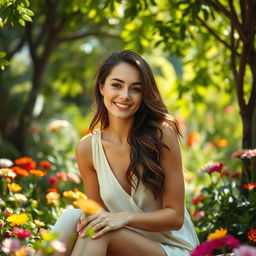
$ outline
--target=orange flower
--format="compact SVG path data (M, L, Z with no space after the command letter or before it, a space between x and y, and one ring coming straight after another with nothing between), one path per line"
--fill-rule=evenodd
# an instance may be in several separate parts
M41 167L46 168L44 169L49 169L53 166L52 165L49 161L40 161L40 163L39 163Z
M52 204L57 204L58 201L60 197L60 194L56 192L50 192L46 194L46 197L48 204L54 203Z
M74 205L78 207L86 213L91 214L95 214L99 212L100 210L100 206L96 201L89 199L84 199L83 197L79 197L77 201L74 202Z
M191 147L196 145L199 144L200 140L200 134L197 132L192 132L188 134L187 137L187 143L186 141L187 146Z
M255 242L256 244L256 230L252 230L247 233L248 237L248 238L251 242Z
M23 189L22 188L20 185L19 185L15 183L10 183L9 185L8 183L8 188L10 191L17 192Z
M90 133L90 130L86 128L87 129L83 129L81 132L81 134L85 136L86 135Z
M225 235L226 237L228 232L227 229L220 228L220 229L215 230L214 232L209 234L207 238L208 242L210 240L213 240L225 237Z
M15 163L16 165L20 165L23 168L27 170L35 169L36 165L36 164L33 160L32 158L26 157L22 157L17 159L16 158Z
M18 166L14 166L10 168L18 175L23 176L28 176L29 174L29 172L25 169L22 168Z
M70 198L74 198L75 191L74 193L74 191L64 191L63 194L64 197Z
M214 142L213 141L214 146L219 147L223 147L227 146L228 142L226 139L222 139L218 140Z
M48 188L47 190L48 194L50 192L57 192L59 191L55 188Z
M39 177L41 177L46 175L46 171L42 170L34 169L29 171L31 172L30 173Z

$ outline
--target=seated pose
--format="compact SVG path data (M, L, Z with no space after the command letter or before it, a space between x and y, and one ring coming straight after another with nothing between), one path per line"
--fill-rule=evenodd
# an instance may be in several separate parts
M69 241L66 253L57 255L86 256L167 256L188 256L193 249L199 242L189 215L184 205L184 187L183 170L179 142L181 136L177 122L169 115L167 109L162 100L150 67L142 57L130 50L116 51L102 63L98 71L95 86L95 114L90 126L91 133L83 138L78 144L76 153L78 166L86 189L87 196L100 204L102 208L100 212L89 217L81 217L81 210L69 210L64 213L57 222L53 230L61 232L61 239L65 242ZM91 238L85 236L86 229L90 227L95 231L95 235ZM67 234L78 233L78 237L72 240Z

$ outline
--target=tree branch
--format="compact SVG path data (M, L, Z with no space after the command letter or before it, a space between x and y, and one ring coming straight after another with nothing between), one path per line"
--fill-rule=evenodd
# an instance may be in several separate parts
M23 45L25 41L25 36L23 35L19 42L13 49L11 52L7 54L6 59L9 60L11 59L16 52L20 50Z
M31 23L27 23L26 26L26 31L29 47L30 53L33 63L36 63L38 59L38 57L36 55L36 48L33 43L32 38L32 25Z
M70 41L79 39L90 36L100 36L98 35L113 37L120 37L120 35L114 34L108 32L96 31L91 31L87 32L74 34L71 34L63 37L59 37L57 40L58 43L65 41Z
M241 25L238 20L237 17L234 16L233 13L226 9L220 2L216 0L217 1L208 0L204 0L207 4L213 7L216 11L220 11L223 12L224 15L229 18L234 26L238 32L242 40L245 41L246 39L242 29Z
M206 29L219 41L227 48L231 50L231 51L233 50L232 46L227 43L227 42L220 38L220 37L213 29L208 26L204 20L202 20L198 15L197 18ZM241 56L240 55L236 50L235 48L235 53L237 56Z

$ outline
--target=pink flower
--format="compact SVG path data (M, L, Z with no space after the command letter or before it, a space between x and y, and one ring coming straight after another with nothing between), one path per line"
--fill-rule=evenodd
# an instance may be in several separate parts
M58 177L52 176L48 178L48 182L52 185L56 185L58 183L57 178Z
M15 239L10 238L6 238L2 243L2 247L1 249L4 253L8 254L12 254L21 248L21 243L18 239L14 238Z
M56 177L64 181L67 181L68 179L67 174L63 172L56 172Z
M200 211L196 213L194 217L196 221L197 221L204 217L205 215L205 211Z
M65 244L62 242L58 240L54 240L50 242L50 244L55 251L60 252L65 252L66 250Z
M22 238L26 238L29 237L33 234L29 232L25 229L15 228L13 230L13 234L17 235L18 237L24 239Z
M245 245L241 245L241 246L233 250L234 255L237 256L256 256L256 248L252 246Z
M232 157L235 158L251 158L256 156L256 149L240 149L238 150L232 154Z
M197 246L192 253L191 256L201 256L203 255L212 256L214 250L220 249L226 246L227 247L230 249L232 249L237 247L240 245L240 241L232 236L233 235L229 235L222 238L211 240L204 242Z
M67 173L67 175L69 179L70 180L75 183L80 184L81 183L81 179L79 175L74 173Z
M208 164L203 167L200 171L201 172L205 173L205 172L210 174L217 171L221 171L224 166L224 164L223 163L219 163L219 164L210 165Z

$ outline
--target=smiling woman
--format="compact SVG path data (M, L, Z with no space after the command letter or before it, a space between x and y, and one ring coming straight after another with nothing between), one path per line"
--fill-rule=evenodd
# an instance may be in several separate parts
M162 100L150 67L142 57L131 51L126 50L115 52L104 61L98 71L95 86L95 114L90 126L91 133L87 135L78 143L76 153L78 166L83 180L88 198L97 202L103 208L100 212L87 217L80 216L79 210L65 211L52 230L61 233L61 239L65 242L69 241L66 252L58 255L87 256L99 256L103 255L120 256L140 255L155 256L188 256L198 242L194 228L184 204L184 186L180 148L179 143L180 131L177 123L169 114ZM75 242L70 242L69 236L76 229L78 236ZM87 229L93 229L96 233L92 238L84 236ZM99 129L94 128L100 123Z

